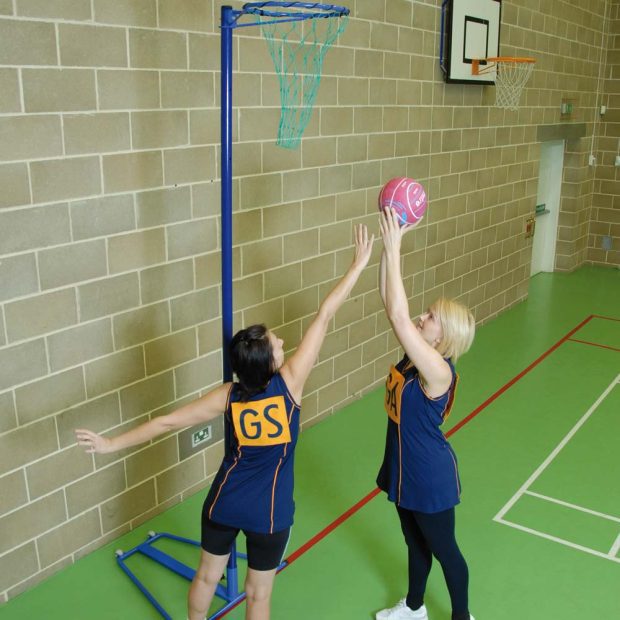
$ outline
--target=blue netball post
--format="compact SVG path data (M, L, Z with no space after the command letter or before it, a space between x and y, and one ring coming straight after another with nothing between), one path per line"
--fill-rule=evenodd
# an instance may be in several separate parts
M223 382L233 381L228 351L233 334L232 203L232 172L233 33L236 28L259 26L266 41L278 76L281 96L281 115L278 131L277 144L284 148L297 148L310 118L318 90L324 56L346 26L349 8L321 3L268 1L246 3L240 11L228 6L222 6L220 27L221 41L221 206L222 348ZM126 552L116 550L117 563L165 620L172 618L148 589L128 566L126 560L138 552L191 582L196 571L153 545L159 540L166 539L198 547L201 542L171 534L150 532L146 541ZM225 584L218 585L216 593L226 604L209 619L216 620L246 597L238 588L237 558L246 559L245 554L237 553L234 544L226 570ZM311 19L309 28L303 29L300 24ZM284 560L278 570L287 565Z

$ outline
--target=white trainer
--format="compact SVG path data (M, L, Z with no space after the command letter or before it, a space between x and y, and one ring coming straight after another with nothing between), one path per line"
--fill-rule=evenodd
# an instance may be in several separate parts
M405 598L402 598L394 607L381 610L375 616L376 620L428 620L428 615L425 606L423 605L418 609L414 611L407 606Z

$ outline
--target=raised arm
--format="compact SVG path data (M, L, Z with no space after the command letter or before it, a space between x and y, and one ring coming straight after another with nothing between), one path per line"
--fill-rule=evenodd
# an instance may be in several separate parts
M367 264L371 254L374 236L368 237L367 227L359 224L355 229L355 252L351 266L336 285L322 302L317 313L293 355L285 362L280 371L292 394L298 403L301 399L304 385L318 356L321 347L330 321L347 298L362 271Z
M386 261L385 250L384 248L381 254L379 273L379 290L382 301L384 306L387 311L386 286Z
M107 438L87 429L76 429L75 433L79 445L85 448L86 453L108 453L117 451L146 442L167 432L183 429L214 418L223 413L226 407L227 399L231 384L225 383L198 399L181 407L170 414L159 416L127 432L112 438Z
M381 254L379 274L379 290L382 301L384 306L387 311L387 301L386 294L387 296L386 285L386 251L384 246ZM401 238L406 233L415 227L412 225L406 225L404 226L400 226L399 230Z
M431 397L441 396L449 387L452 380L452 374L448 364L432 345L425 340L410 317L409 306L401 275L401 256L400 252L402 235L398 222L398 217L393 209L385 209L380 218L380 227L384 245L385 267L385 304L387 315L396 336L409 358L418 370L423 379L427 391Z

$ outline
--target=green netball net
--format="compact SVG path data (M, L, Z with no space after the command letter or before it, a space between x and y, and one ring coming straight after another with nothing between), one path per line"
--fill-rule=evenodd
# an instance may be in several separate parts
M321 78L323 63L326 53L346 27L348 20L348 9L331 5L308 3L274 3L262 3L262 9L258 12L262 34L266 41L278 77L281 102L281 115L278 130L277 144L285 148L294 149L299 145L302 135L311 118L313 106L316 99ZM275 6L286 8L286 12L271 10Z

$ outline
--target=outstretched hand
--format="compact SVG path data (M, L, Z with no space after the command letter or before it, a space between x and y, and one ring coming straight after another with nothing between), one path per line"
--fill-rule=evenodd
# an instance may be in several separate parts
M96 433L86 429L76 429L75 432L78 444L84 448L86 453L107 453L112 451L110 445L110 440Z
M391 252L400 253L401 241L403 235L415 226L409 225L400 226L400 219L394 208L386 207L381 211L379 222L381 234L386 252Z
M362 268L366 266L371 256L374 239L374 233L368 238L368 230L366 225L355 225L354 233L355 241L355 251L353 263L362 267Z

